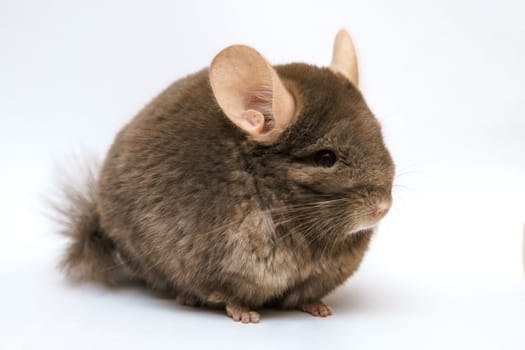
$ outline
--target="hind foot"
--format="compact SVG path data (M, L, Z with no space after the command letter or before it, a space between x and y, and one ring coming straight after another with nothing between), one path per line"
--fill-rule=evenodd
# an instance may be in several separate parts
M257 323L260 321L260 317L259 313L240 307L227 304L226 309L227 315L231 317L235 321L245 323Z
M317 301L319 302L315 302L306 304L299 305L299 309L310 314L314 316L325 317L332 315L332 312L330 308L325 304L321 301Z
M197 297L189 295L178 295L176 299L176 302L180 305L193 307L197 307L202 305L202 303Z

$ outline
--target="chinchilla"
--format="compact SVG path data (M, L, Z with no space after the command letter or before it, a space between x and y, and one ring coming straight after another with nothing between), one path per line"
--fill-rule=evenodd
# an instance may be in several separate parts
M259 322L257 310L265 306L300 309L317 316L328 316L332 311L321 300L354 273L359 266L377 224L390 208L394 165L383 139L380 125L367 106L358 87L357 61L353 43L347 32L341 29L335 39L332 63L328 68L298 63L272 66L255 49L241 45L227 47L216 55L209 67L175 82L150 103L118 133L96 177L90 180L86 190L68 191L68 200L62 211L68 220L64 229L71 239L61 264L74 276L117 284L125 269L154 289L168 292L185 304L223 306L234 321Z

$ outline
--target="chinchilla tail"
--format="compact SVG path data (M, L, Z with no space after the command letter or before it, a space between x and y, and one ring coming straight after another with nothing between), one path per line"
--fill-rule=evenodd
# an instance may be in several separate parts
M74 186L72 181L62 181L59 190L59 196L50 202L54 211L53 219L59 224L61 233L65 235L68 239L67 247L59 265L67 275L76 280L93 280L110 284L114 284L120 281L127 272L113 241L107 236L101 226L99 213L97 209L97 179L95 173L92 169L84 169L85 183L80 186Z

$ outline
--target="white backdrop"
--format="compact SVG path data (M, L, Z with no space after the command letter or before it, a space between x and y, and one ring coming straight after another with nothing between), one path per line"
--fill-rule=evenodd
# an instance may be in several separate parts
M517 349L525 349L525 290L522 265L522 229L525 219L525 38L524 5L522 1L414 1L232 1L228 2L5 0L0 3L0 282L0 348L19 349L165 348L212 346L219 348L312 348ZM246 326L233 323L220 312L188 309L134 287L110 290L94 285L70 285L55 268L63 243L43 214L42 196L51 190L57 164L68 165L70 156L87 153L102 158L117 130L154 96L175 79L205 66L220 49L235 42L254 46L274 64L299 61L320 65L329 64L333 37L339 27L346 27L354 37L360 61L362 90L372 110L383 123L385 136L398 166L394 208L382 224L359 273L327 299L335 311L330 319L316 319L298 312L263 311L261 324Z

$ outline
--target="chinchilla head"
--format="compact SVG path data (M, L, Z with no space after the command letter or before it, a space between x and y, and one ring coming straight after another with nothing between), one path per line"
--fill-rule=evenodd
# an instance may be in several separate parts
M355 233L373 229L390 208L394 163L383 141L380 125L366 104L358 88L357 62L353 44L348 34L343 30L336 35L331 66L326 68L297 63L273 67L256 51L250 47L237 45L228 47L219 53L212 62L209 73L210 83L216 100L226 117L244 133L246 139L241 148L248 168L254 175L263 205L272 213L276 223L297 229L314 238L331 238L350 237Z

